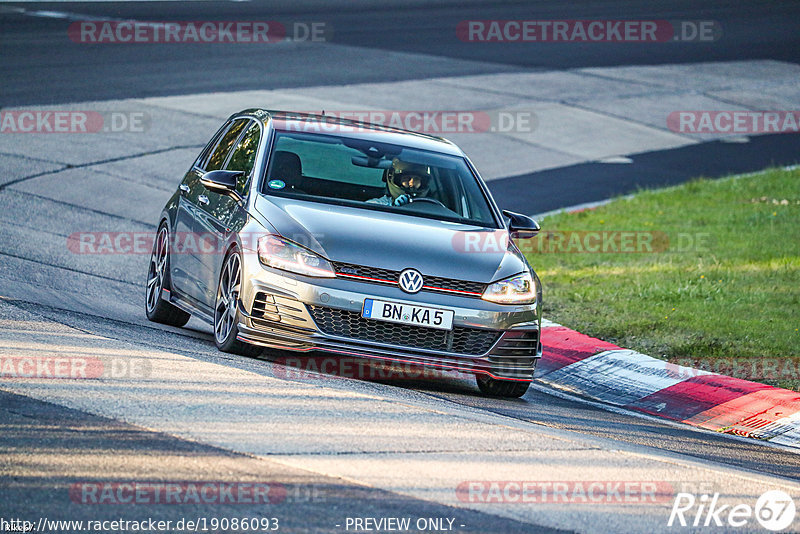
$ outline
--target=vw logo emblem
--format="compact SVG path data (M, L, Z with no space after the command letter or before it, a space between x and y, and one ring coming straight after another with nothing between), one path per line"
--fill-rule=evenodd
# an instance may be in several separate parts
M408 293L417 293L422 289L424 282L423 278L420 272L414 269L404 269L399 276L399 285L402 290Z

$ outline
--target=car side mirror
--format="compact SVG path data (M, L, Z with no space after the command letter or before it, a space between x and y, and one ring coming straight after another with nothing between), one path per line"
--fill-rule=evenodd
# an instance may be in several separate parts
M238 199L242 199L236 190L237 180L244 175L244 171L224 170L215 170L205 173L200 180L203 185L210 190L223 194L233 196Z
M503 210L502 214L510 219L508 226L511 237L521 239L534 237L540 230L540 226L535 220L528 216L506 210Z

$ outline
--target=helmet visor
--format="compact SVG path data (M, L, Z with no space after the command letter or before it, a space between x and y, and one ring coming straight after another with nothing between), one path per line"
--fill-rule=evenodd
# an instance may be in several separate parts
M409 171L404 172L400 171L395 171L392 177L392 182L397 186L410 193L423 191L423 190L427 189L430 178L428 175L422 174L417 172Z

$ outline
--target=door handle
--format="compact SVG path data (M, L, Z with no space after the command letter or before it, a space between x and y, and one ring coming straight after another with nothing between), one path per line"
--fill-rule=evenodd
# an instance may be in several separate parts
M188 193L190 189L188 185L184 184L181 184L179 187L180 191L185 192L183 193Z
M200 205L207 205L209 202L209 200L207 196L205 195L201 195L198 197L198 201Z

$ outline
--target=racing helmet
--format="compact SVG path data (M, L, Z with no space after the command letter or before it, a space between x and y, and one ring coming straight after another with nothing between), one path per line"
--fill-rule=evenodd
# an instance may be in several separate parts
M392 163L392 165L387 171L386 181L389 192L393 198L406 194L412 197L425 196L429 191L430 187L431 175L427 165L405 162L395 158Z

